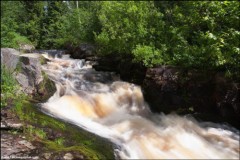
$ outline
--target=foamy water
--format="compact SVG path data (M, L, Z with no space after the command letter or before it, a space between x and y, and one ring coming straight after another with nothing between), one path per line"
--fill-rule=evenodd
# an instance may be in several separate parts
M50 58L46 55L44 56L50 60L46 65L42 66L42 68L56 84L57 91L46 103L42 104L42 109L53 116L70 122L91 132L108 139L120 147L114 151L120 159L239 159L239 130L224 129L218 124L210 123L207 125L200 124L193 119L189 119L175 115L153 114L144 100L142 92L140 87L130 83L120 81L119 77L113 73L102 72L98 72L93 69L89 62L82 60L75 60L71 59L67 56L62 58Z

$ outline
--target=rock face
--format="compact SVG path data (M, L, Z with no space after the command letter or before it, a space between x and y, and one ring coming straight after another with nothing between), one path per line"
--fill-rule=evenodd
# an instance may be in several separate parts
M66 53L71 55L72 58L79 59L86 59L86 60L90 59L94 59L95 55L95 46L90 44L86 44L85 43L81 44L77 45L79 46L74 47L74 46L70 44L66 46L67 51Z
M10 68L13 72L14 70L13 74L21 86L23 91L27 94L36 98L46 99L47 98L51 96L55 90L55 86L53 82L51 82L41 69L41 63L45 63L45 61L44 57L39 54L35 53L27 54L21 54L16 50L8 48L2 48L1 51L1 63L8 68Z
M142 65L137 63L133 63L131 59L130 58L124 59L120 59L122 58L115 56L117 55L109 55L105 57L100 57L96 60L97 62L94 66L93 64L93 68L98 71L102 71L115 72L119 74L121 79L125 81L126 81L140 85L142 84L145 77L146 69L147 68Z
M19 59L20 52L14 49L10 48L1 48L1 64L4 64L8 69L13 71L14 70L16 69Z
M240 87L239 82L235 82L224 76L224 73L215 71L193 70L195 69L187 70L183 68L168 66L161 66L154 68L146 68L139 64L133 63L130 58L124 60L113 55L98 58L97 64L93 66L97 71L106 71L117 72L122 80L137 84L142 86L145 99L150 105L151 109L156 112L163 112L165 113L176 112L180 114L201 114L202 117L212 117L212 119L204 119L212 121L216 119L220 119L229 123L230 123L236 127L240 128L238 123L240 120L240 98L239 93Z
M172 111L185 111L186 114L191 110L197 113L212 115L217 115L222 117L226 121L239 128L238 122L240 121L240 100L239 93L240 87L239 83L234 82L224 76L224 74L219 72L198 70L187 70L175 67L167 66L162 66L155 68L149 68L146 73L146 77L144 80L143 87L146 100L150 105L154 111L160 112L164 112L168 113Z

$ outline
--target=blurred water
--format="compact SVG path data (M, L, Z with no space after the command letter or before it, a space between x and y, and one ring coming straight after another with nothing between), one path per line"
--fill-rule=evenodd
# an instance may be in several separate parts
M155 114L151 112L147 104L145 103L141 89L139 86L129 83L121 81L118 75L112 73L95 71L89 63L82 60L70 59L68 55L61 58L47 55L43 55L50 60L46 65L41 67L56 84L57 91L46 103L42 104L42 109L53 116L70 122L98 135L109 139L119 147L115 150L116 156L122 159L215 159L239 159L239 131L231 127L213 123L200 123L192 118L181 117L177 115L173 115Z

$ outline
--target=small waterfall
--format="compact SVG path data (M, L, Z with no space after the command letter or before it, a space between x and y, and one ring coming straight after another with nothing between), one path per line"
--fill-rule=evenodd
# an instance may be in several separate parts
M171 114L172 115L156 114L152 113L144 100L142 92L139 86L129 83L121 81L118 76L113 73L102 72L98 72L93 69L89 63L82 60L73 60L68 57L56 58L46 56L50 61L41 67L56 84L57 91L46 103L42 104L42 109L49 114L53 116L64 120L74 124L98 135L107 138L120 147L115 150L117 157L124 159L216 159L238 159L240 150L239 147L239 131L234 129L223 127L221 125L212 123L206 124L199 123L193 119Z

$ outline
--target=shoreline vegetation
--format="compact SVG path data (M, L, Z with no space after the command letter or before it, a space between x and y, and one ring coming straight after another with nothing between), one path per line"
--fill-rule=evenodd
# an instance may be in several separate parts
M1 1L1 47L17 48L24 46L29 49L62 49L71 46L75 47L82 43L90 43L96 46L98 55L105 56L111 55L119 57L124 60L130 58L133 63L137 62L147 67L151 67L161 65L170 65L189 68L217 70L223 70L226 75L239 82L240 54L240 44L239 17L240 13L238 1L181 1L163 1L137 2L133 1L123 2L98 1ZM26 46L24 44L32 45L34 47Z

